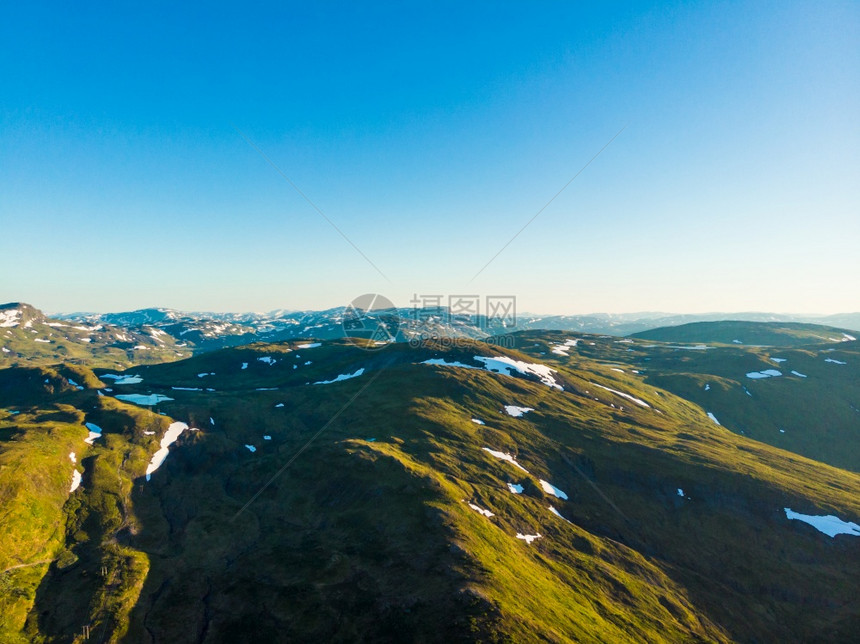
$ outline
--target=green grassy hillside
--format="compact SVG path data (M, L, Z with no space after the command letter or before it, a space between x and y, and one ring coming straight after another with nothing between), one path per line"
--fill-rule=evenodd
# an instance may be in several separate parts
M774 322L721 321L717 322L698 322L668 327L662 327L633 334L629 337L666 342L699 342L729 344L758 345L784 347L850 341L855 339L856 332L817 324Z
M65 544L65 516L63 509L72 479L73 465L69 457L71 451L83 456L87 447L80 444L88 432L79 424L82 414L73 407L62 405L51 411L27 411L13 415L6 411L0 411L0 437L2 444L0 459L0 532L4 536L0 550L0 641L18 640L18 634L32 605L36 586Z
M561 334L522 336L521 343L524 350L552 361L560 361L575 368L592 361L603 363L607 373L663 388L700 406L704 411L712 413L722 426L738 434L845 469L860 472L860 345L855 341L797 347L754 347L732 345L655 343L643 340L585 337L567 357L554 354L546 341L562 342L568 335ZM533 337L540 341L537 347L527 341ZM622 377L613 367L624 371Z
M37 623L47 615L70 613L74 616L115 612L113 619L102 618L114 636L122 632L137 596L147 567L145 555L117 544L117 532L135 524L130 507L131 482L158 446L156 436L167 424L166 419L151 412L119 403L87 387L102 385L86 368L67 367L83 385L71 386L55 368L0 369L0 475L0 494L3 511L0 517L0 642L44 641L44 633ZM43 611L45 581L76 572L85 574L83 582L67 584L47 611ZM70 623L52 639L69 642L87 621ZM104 433L90 444L85 441L90 431L83 423L95 423ZM82 474L79 488L71 490L74 471ZM105 587L121 577L127 586ZM99 603L109 590L110 597L103 606Z
M395 641L404 637L427 641L850 641L860 618L853 596L860 567L860 539L846 534L831 538L803 522L788 519L783 509L860 521L860 476L746 437L710 421L702 407L652 383L655 362L712 356L714 352L638 347L636 342L584 336L572 347L566 334L517 333L515 350L468 342L457 347L392 345L371 353L335 340L312 348L289 343L225 350L170 364L136 367L139 382L101 387L116 379L100 371L83 388L9 390L0 403L12 410L11 399L30 391L30 407L0 420L0 428L24 436L40 431L15 419L27 414L78 410L75 422L94 422L105 430L82 461L83 484L63 506L64 537L27 556L54 558L34 583L9 579L6 592L30 592L6 632L25 640L65 641L87 624L102 641ZM556 372L509 376L483 370L474 356L497 357L550 366ZM172 418L200 431L185 431L148 482L145 468ZM111 398L123 392L169 396L150 410ZM71 468L64 446L53 455L57 468ZM519 417L507 414L505 404L533 408ZM420 364L429 358L461 363L467 367ZM511 455L524 469L498 458L484 448ZM542 535L528 543L516 535Z

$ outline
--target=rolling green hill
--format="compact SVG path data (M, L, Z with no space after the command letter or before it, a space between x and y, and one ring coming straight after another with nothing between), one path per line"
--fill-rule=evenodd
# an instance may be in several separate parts
M784 346L750 346L702 344L701 337L714 337L714 333L696 334L695 345L651 343L639 338L622 342L599 340L596 349L587 344L579 346L579 354L618 361L640 371L647 382L666 389L695 403L714 415L723 426L737 433L840 467L860 472L860 342L843 337L842 341L819 343L820 337L837 339L836 333L815 327L802 332L816 343L797 345L788 337ZM760 328L757 332L762 340L769 331ZM779 338L770 337L771 344Z
M860 476L749 437L709 419L698 397L673 394L700 378L710 393L751 390L757 403L768 399L763 387L791 382L785 375L743 384L738 369L766 370L768 351L746 347L690 350L615 338L526 331L513 336L515 349L468 341L366 351L343 341L262 344L219 351L172 363L137 367L125 373L79 373L81 390L57 369L25 370L0 378L2 457L19 461L18 468L0 468L0 487L41 502L46 520L28 530L25 545L10 545L23 515L11 513L0 522L0 557L29 566L3 572L2 638L9 641L69 641L87 625L99 641L442 641L851 641L860 620L854 595L860 570L860 539L848 533L830 537L785 512L834 516L846 522L860 522ZM846 342L832 351L804 349L786 357L808 370L806 385L817 380L818 413L825 417L835 383L846 375L857 351ZM173 420L189 424L147 481L147 465ZM79 448L83 484L62 504L63 488L72 475L68 440ZM23 475L46 461L56 468L51 482L28 482ZM82 422L96 423L103 434L88 447ZM852 375L837 395L852 399L859 387ZM136 394L147 404L136 405L113 398ZM779 393L786 406L796 399L798 389Z
M676 326L655 328L633 334L629 337L666 342L699 342L729 344L775 346L781 347L852 341L856 339L851 333L855 332L816 324L777 322L721 321L719 322L697 322Z

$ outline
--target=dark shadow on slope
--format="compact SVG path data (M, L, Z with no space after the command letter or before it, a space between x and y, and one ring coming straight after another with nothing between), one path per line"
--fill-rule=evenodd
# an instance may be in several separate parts
M402 641L406 632L427 640L473 641L471 630L491 632L491 609L459 593L466 579L452 562L446 517L427 504L438 494L396 460L365 450L346 449L344 427L334 425L238 517L234 515L332 414L331 404L309 409L305 394L283 395L295 412L286 422L283 416L255 414L252 403L232 399L223 405L245 410L255 420L251 428L225 410L186 409L185 417L219 417L218 425L187 437L148 482L137 482L132 499L141 527L137 534L123 533L123 542L148 554L152 565L131 618L126 642ZM252 454L243 445L256 442L259 450ZM261 435L273 436L264 446Z

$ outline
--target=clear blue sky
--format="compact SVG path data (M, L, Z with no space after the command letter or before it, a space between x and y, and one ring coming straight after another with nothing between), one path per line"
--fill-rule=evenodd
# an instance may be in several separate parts
M365 292L381 292L405 307L412 294L514 294L521 310L562 313L655 310L686 312L757 310L828 313L860 309L860 3L781 2L719 3L490 2L482 3L204 3L190 10L171 3L3 3L0 19L0 301L23 300L49 311L114 310L163 305L188 310L254 310L336 307ZM253 140L389 279L383 279L233 128ZM624 126L622 134L470 284L471 277Z

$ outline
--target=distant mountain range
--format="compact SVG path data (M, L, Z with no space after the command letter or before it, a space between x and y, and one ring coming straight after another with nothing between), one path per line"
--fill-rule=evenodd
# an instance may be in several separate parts
M481 338L508 332L543 329L624 336L660 327L677 326L694 322L729 321L811 323L860 331L860 312L821 316L751 312L729 313L677 314L650 312L619 314L598 313L585 315L542 315L521 313L514 324L481 316L468 320L453 318L446 308L426 309L399 308L395 310L370 312L368 318L393 315L400 319L401 333L406 340L414 335ZM342 328L346 307L316 311L299 311L283 309L262 313L228 313L184 312L163 308L152 308L120 313L80 313L58 314L56 318L81 322L128 327L152 326L198 346L205 345L234 346L258 339L266 341L307 337L330 338L343 336Z
M209 351L259 342L275 342L299 339L334 339L357 334L353 310L341 307L320 311L301 311L277 310L266 313L195 313L163 308L150 308L118 313L80 313L60 314L50 317L28 303L7 303L0 306L0 365L40 362L45 365L58 361L82 361L109 367L170 361ZM446 308L424 309L399 308L367 312L358 326L380 331L382 340L409 341L437 338L457 338L480 339L527 330L563 331L618 336L626 336L663 328L683 328L687 324L728 320L754 322L801 324L812 322L840 337L844 330L855 333L860 329L860 313L817 317L756 313L716 314L681 314L647 313L579 315L573 316L519 314L515 323L484 317L465 319L450 315ZM696 336L689 341L730 342L725 339ZM750 336L743 344L764 344ZM815 333L800 341L816 343ZM729 333L724 326L719 333Z
M860 313L843 313L825 316L820 315L783 314L760 312L682 314L656 313L598 314L567 316L538 316L523 314L518 322L517 329L575 330L585 333L603 334L625 336L660 327L672 327L697 322L741 321L746 322L781 322L806 323L843 328L856 331L860 330Z

